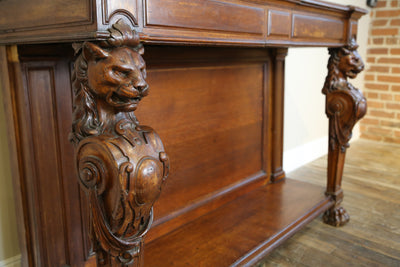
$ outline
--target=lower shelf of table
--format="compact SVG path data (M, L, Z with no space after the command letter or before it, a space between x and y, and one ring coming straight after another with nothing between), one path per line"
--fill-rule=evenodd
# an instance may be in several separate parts
M324 188L303 182L290 179L286 179L281 182L260 187L177 229L145 245L145 266L205 266L209 267L216 266L251 266L261 260L264 256L314 218L333 205L332 201L324 195Z

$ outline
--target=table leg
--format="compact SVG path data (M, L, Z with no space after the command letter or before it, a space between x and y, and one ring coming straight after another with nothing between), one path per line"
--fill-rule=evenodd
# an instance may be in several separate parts
M364 66L361 58L356 50L358 47L353 38L349 45L345 47L329 49L330 57L328 64L328 75L322 92L326 95L326 113L329 119L329 141L328 164L328 178L326 194L331 197L334 202L334 206L325 212L323 219L325 223L336 226L341 226L348 222L350 218L345 209L340 206L343 199L343 192L341 187L346 150L349 146L349 141L352 135L352 130L357 121L365 115L367 107L366 99L360 91L347 82L347 78L355 78L357 74L363 70Z
M153 212L153 205L159 196L169 169L169 161L159 137L152 128L140 125L134 114L140 100L148 94L148 86L145 80L146 76L145 63L142 57L144 51L137 32L131 30L128 25L119 20L109 31L111 37L101 42L86 42L74 45L77 56L72 79L74 92L74 118L72 127L71 140L76 148L76 163L80 184L87 193L90 205L91 237L96 254L98 266L143 266L143 238L152 224Z

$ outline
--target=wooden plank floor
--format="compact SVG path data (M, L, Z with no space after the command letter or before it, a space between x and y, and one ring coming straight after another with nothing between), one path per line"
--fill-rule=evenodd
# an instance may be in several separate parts
M350 222L343 227L337 228L323 224L320 216L274 251L261 262L257 267L282 266L341 266L400 266L400 145L386 144L363 140L354 141L348 151L344 174L343 187L345 196L343 205L350 215ZM323 157L287 175L295 179L306 181L319 185L324 185L326 181L326 157Z

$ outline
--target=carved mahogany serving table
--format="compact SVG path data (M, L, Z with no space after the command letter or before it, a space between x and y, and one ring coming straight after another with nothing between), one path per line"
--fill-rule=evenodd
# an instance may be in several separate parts
M341 182L345 154L353 126L366 113L366 103L362 93L347 82L364 68L356 49L357 22L366 10L313 0L84 0L0 1L0 48L1 86L7 118L23 266L251 266L307 223L322 213L325 223L340 227L350 219L340 204L343 197ZM327 189L287 178L282 168L283 130L284 65L288 46L321 46L329 48L328 76L322 91L326 96L326 112L329 119Z

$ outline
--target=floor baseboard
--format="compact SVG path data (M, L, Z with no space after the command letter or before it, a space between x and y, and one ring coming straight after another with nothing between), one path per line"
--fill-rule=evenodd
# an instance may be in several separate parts
M284 151L283 158L283 168L287 174L288 173L314 160L327 154L328 150L328 136L323 137L315 140L305 144L296 147L287 151Z

